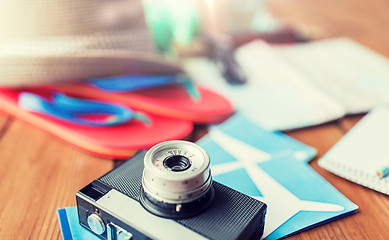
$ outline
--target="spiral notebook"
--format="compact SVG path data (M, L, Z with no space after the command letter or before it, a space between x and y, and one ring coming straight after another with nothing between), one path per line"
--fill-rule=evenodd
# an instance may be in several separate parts
M331 149L319 160L319 165L324 168L333 173L356 183L383 193L389 195L389 176L385 178L381 179L376 175L376 171L385 166L389 166L389 106L380 106L372 110L361 120Z

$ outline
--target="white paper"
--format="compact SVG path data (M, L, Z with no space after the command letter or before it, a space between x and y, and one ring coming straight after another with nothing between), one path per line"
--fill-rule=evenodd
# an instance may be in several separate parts
M320 124L342 117L345 113L344 109L339 103L311 84L300 72L295 69L286 61L277 55L277 53L273 48L266 44L258 41L244 46L236 51L236 57L242 68L248 78L248 82L243 85L231 85L226 82L212 63L203 59L194 59L186 61L184 65L189 75L197 82L225 95L233 104L238 112L242 113L254 122L268 129L284 130Z
M276 48L281 56L287 59L294 67L300 71L313 83L342 104L345 108L347 113L361 113L370 110L373 106L384 103L389 103L389 62L387 58L347 38L336 38L304 44L295 45L280 47Z
M375 108L359 122L333 147L319 161L319 165L328 170L340 176L367 187L371 188L389 195L389 178L380 179L376 175L376 171L389 164L389 106L381 106Z

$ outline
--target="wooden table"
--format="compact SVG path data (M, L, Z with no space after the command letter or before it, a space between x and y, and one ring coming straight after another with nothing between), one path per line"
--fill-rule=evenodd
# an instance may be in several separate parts
M43 132L20 121L11 119L0 113L0 239L61 239L60 231L56 214L56 209L75 205L75 193L82 187L111 169L117 163L113 160L103 159L86 154L54 138ZM389 36L388 32L389 20L389 0L318 0L314 1L304 0L272 0L271 6L277 16L292 22L302 24L316 32L318 37L335 36L347 36L389 57ZM325 224L292 236L288 239L389 239L389 197L345 180L330 173L319 167L316 158L310 165L348 198L359 206L359 212ZM289 135L317 149L320 157L328 150L362 117L354 115L333 123L288 132ZM204 133L205 126L198 126L191 140L195 140Z

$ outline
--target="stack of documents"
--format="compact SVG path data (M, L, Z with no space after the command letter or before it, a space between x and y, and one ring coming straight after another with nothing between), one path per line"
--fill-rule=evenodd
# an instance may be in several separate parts
M236 115L225 122L210 129L209 134L197 142L201 146L208 152L211 158L211 169L214 180L266 203L268 207L263 238L267 240L280 238L328 221L355 211L358 207L351 202L326 181L308 165L307 161L315 156L315 150L277 131L269 131L262 128L241 115Z
M388 59L349 39L343 38L337 38L309 43L292 45L270 45L262 41L255 41L243 46L236 50L236 58L248 78L248 83L243 85L231 85L226 82L212 63L205 59L191 59L186 61L184 65L188 73L196 82L210 87L229 98L233 103L238 112L241 112L251 120L268 129L286 130L320 124L340 118L347 114L364 113L376 105L389 102L389 63Z

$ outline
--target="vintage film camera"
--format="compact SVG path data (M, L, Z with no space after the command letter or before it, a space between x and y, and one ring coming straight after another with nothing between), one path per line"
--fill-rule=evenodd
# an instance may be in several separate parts
M260 239L263 233L266 209L266 204L225 186L212 180L209 157L205 150L193 143L185 141L168 141L156 145L146 152L142 151L101 177L80 190L76 195L77 204L80 224L103 239L113 240L126 239L166 239L170 240L177 239L182 240L191 239Z

